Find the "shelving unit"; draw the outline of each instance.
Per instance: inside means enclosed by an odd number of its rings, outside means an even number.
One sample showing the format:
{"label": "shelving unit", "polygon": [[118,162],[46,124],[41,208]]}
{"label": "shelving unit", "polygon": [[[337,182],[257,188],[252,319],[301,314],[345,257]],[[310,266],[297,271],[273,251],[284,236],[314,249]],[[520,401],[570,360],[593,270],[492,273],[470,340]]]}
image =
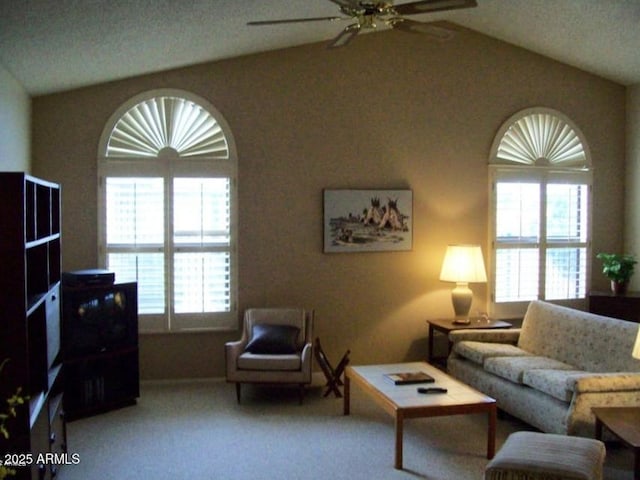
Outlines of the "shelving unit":
{"label": "shelving unit", "polygon": [[19,172],[2,172],[0,176],[0,190],[3,194],[3,200],[0,204],[0,259],[3,269],[0,279],[0,361],[7,360],[0,376],[0,398],[2,402],[17,392],[28,399],[6,423],[10,438],[0,437],[0,452],[34,455],[31,465],[17,468],[16,479],[50,479],[55,476],[57,465],[38,463],[41,454],[66,452],[66,430],[62,403],[63,387],[60,357],[61,201],[60,186]]}

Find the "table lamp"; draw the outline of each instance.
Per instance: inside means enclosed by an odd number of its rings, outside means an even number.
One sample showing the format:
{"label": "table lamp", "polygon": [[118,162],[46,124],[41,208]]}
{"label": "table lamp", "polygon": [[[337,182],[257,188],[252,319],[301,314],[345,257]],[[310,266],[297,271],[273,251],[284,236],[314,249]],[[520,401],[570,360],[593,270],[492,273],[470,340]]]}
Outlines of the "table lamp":
{"label": "table lamp", "polygon": [[440,276],[440,281],[455,282],[456,286],[452,291],[452,301],[457,323],[469,323],[468,316],[473,297],[473,293],[467,284],[472,282],[485,283],[487,280],[481,248],[479,245],[449,245],[447,248]]}
{"label": "table lamp", "polygon": [[640,329],[639,329],[632,352],[632,357],[637,358],[635,359],[640,359]]}

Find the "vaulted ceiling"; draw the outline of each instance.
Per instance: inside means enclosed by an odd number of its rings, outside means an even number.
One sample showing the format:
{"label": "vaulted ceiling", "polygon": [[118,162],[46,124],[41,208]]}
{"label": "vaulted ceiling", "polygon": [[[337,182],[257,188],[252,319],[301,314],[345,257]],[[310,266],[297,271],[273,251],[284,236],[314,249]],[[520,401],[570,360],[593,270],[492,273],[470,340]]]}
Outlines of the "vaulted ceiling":
{"label": "vaulted ceiling", "polygon": [[[333,39],[348,23],[327,21],[266,26],[247,26],[248,21],[290,18],[340,16],[337,4],[326,0],[101,0],[0,0],[0,63],[33,95],[40,95],[157,71],[270,50]],[[413,15],[412,19],[424,21],[447,20],[591,72],[624,85],[640,84],[640,0],[479,0],[476,8],[437,13]],[[397,0],[397,5],[409,0]]]}

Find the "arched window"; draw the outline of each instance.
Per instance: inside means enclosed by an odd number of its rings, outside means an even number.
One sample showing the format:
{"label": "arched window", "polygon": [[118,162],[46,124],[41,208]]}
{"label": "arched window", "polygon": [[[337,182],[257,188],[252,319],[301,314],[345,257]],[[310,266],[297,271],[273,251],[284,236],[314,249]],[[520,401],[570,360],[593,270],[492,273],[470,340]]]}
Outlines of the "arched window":
{"label": "arched window", "polygon": [[234,313],[236,298],[236,185],[237,157],[231,132],[222,115],[203,99],[179,90],[156,90],[134,97],[120,107],[108,121],[101,138],[98,159],[99,220],[99,259],[103,267],[115,272],[117,282],[138,281],[140,331],[180,331],[198,329],[225,329],[237,327]]}
{"label": "arched window", "polygon": [[499,130],[491,147],[490,166],[491,195],[490,208],[492,246],[490,264],[491,313],[496,316],[520,315],[532,299],[552,300],[580,307],[584,302],[590,271],[591,160],[587,144],[580,130],[562,113],[548,108],[531,108],[519,112],[506,121]]}

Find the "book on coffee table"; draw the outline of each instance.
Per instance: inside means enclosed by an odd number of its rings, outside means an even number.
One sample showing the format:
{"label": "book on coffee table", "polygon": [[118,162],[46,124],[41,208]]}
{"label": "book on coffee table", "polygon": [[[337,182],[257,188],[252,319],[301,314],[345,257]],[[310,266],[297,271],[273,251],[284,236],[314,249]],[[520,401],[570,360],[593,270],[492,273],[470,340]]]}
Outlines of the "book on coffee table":
{"label": "book on coffee table", "polygon": [[404,372],[384,374],[385,379],[396,385],[402,385],[424,383],[430,383],[434,382],[434,378],[427,374],[423,372],[417,372]]}

